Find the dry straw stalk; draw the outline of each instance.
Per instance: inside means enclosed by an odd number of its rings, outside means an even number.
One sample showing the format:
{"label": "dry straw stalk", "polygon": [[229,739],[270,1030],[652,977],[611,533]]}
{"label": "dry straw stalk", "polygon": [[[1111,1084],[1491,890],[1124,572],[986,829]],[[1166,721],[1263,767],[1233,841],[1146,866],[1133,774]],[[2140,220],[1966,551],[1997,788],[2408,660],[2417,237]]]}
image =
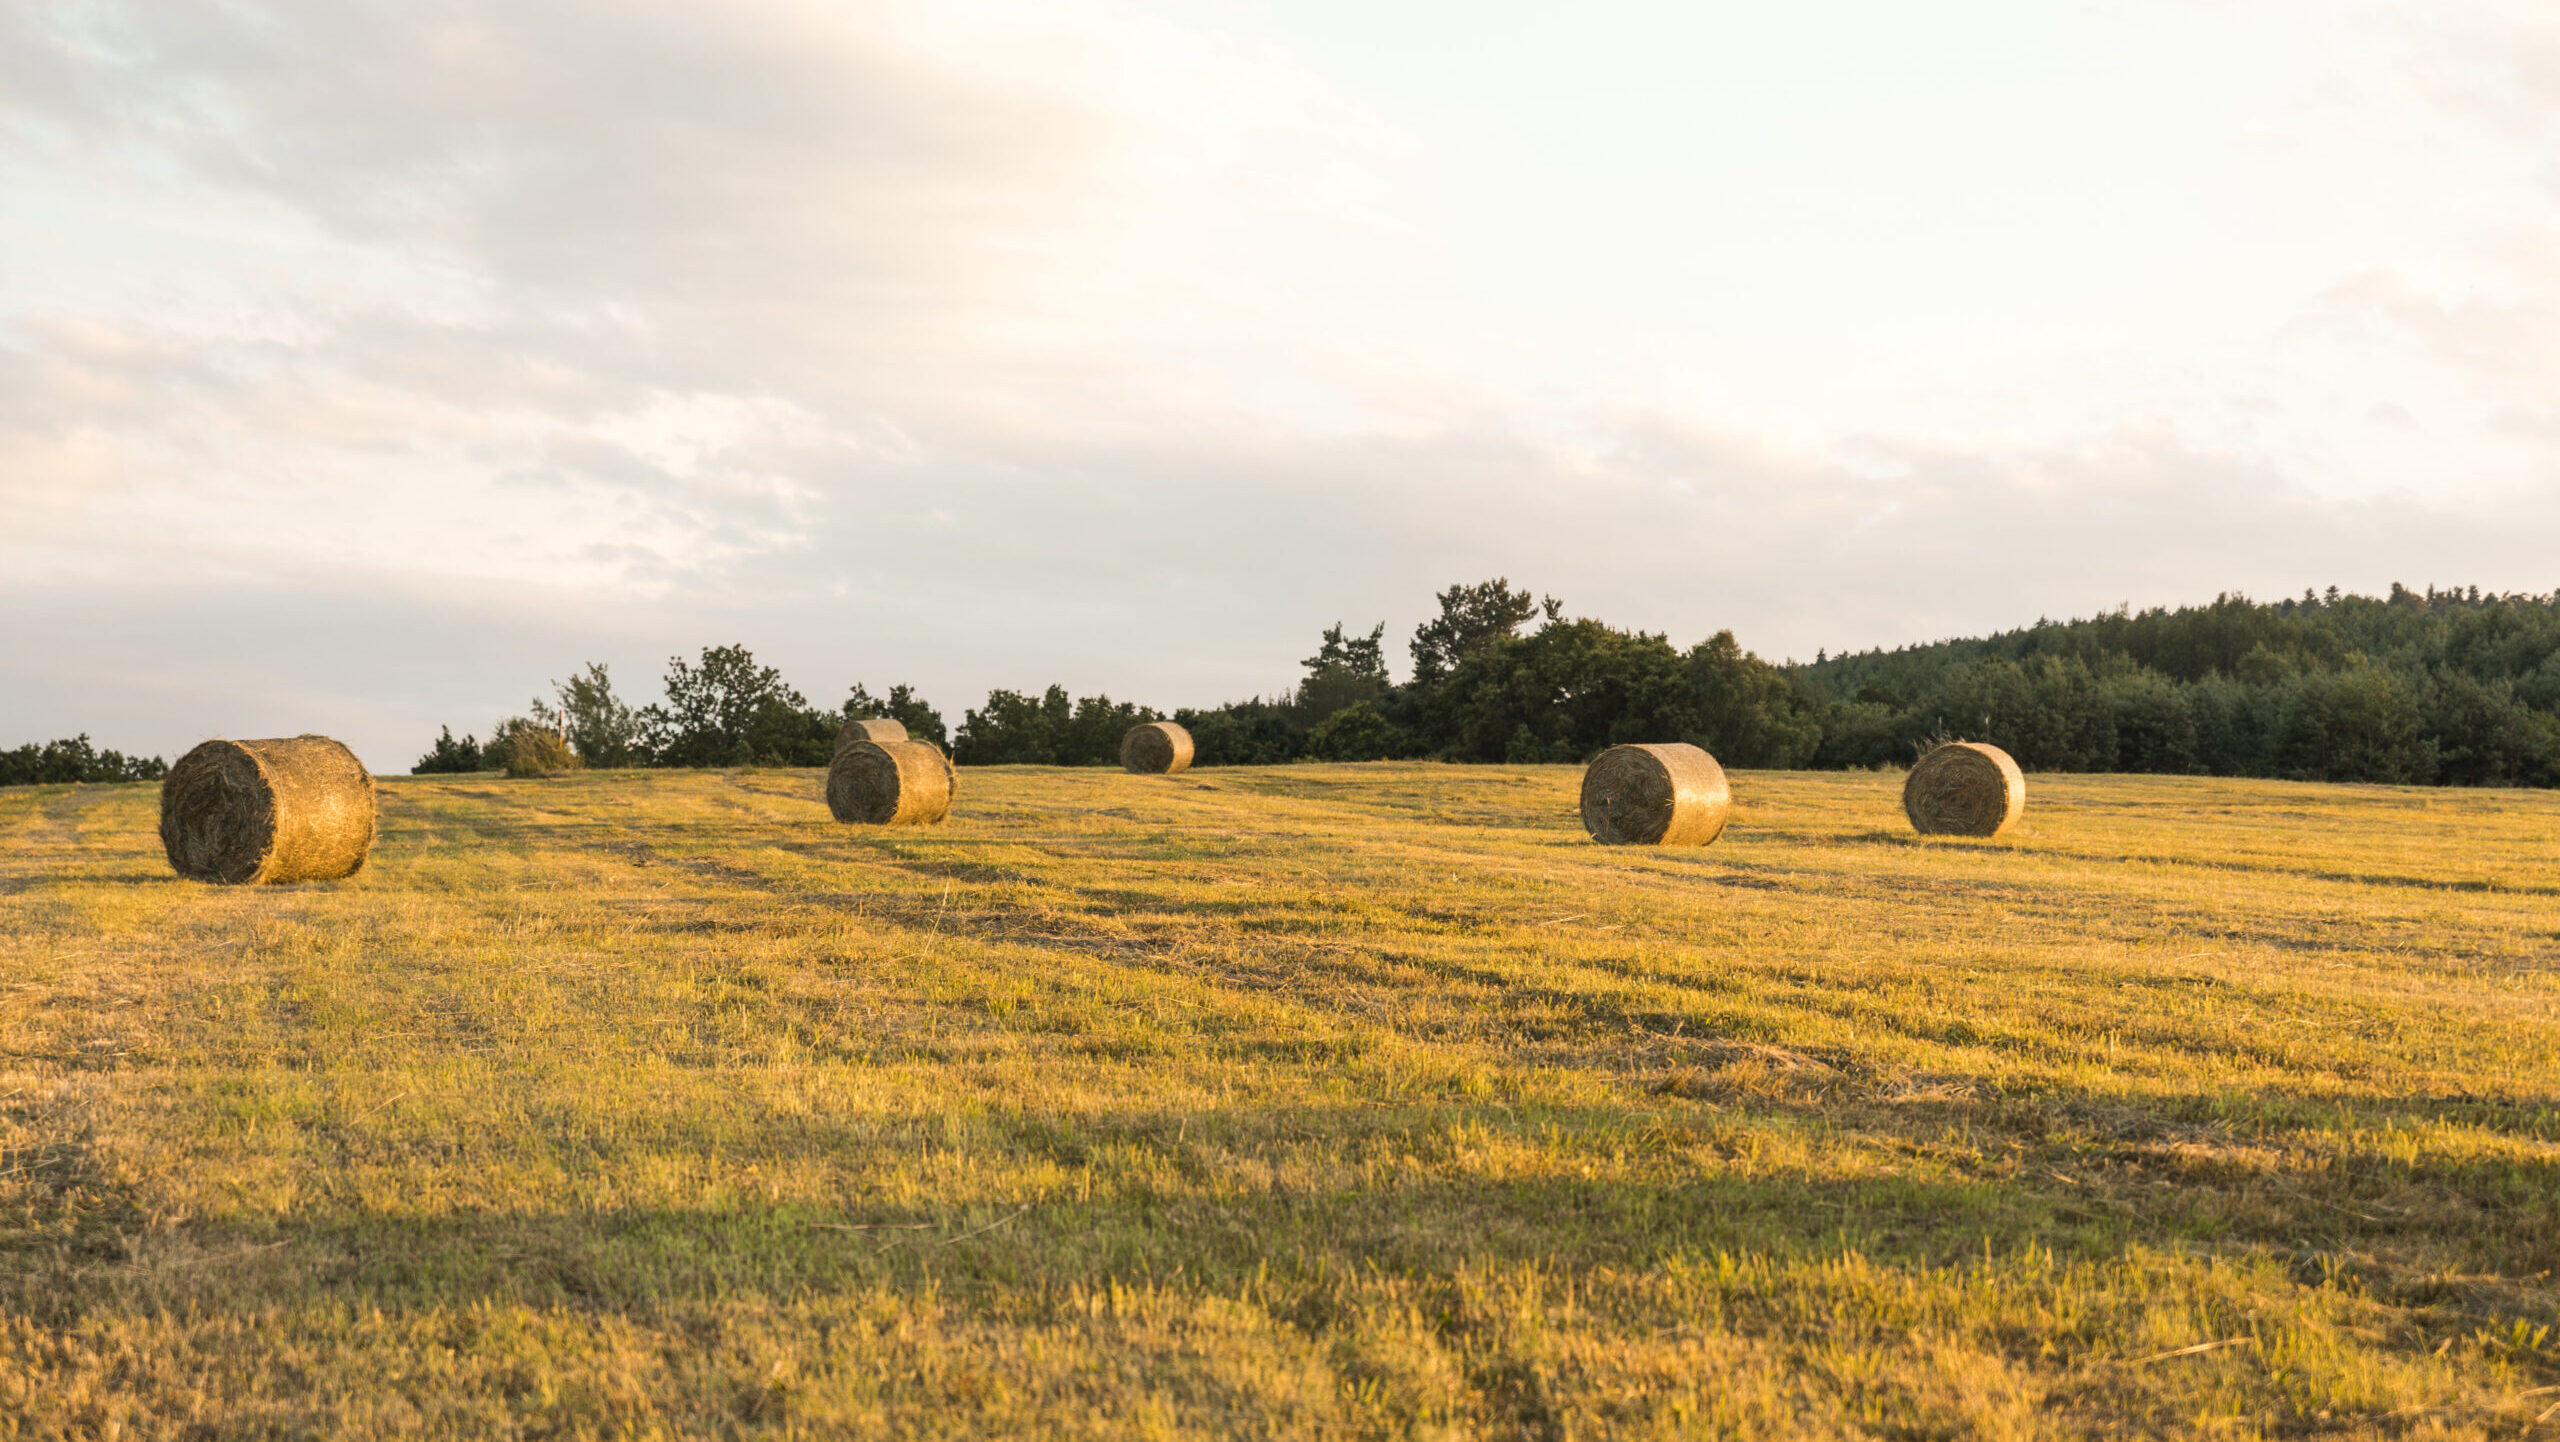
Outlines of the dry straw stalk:
{"label": "dry straw stalk", "polygon": [[910,740],[909,734],[901,722],[888,718],[854,718],[846,721],[838,731],[834,745],[835,753],[840,754],[854,743],[867,741],[877,745]]}
{"label": "dry straw stalk", "polygon": [[349,749],[326,736],[306,735],[293,738],[239,741],[210,740],[191,750],[169,770],[161,790],[161,836],[170,865],[183,877],[222,884],[283,883],[342,879],[363,867],[377,831],[377,800],[373,779]]}
{"label": "dry straw stalk", "polygon": [[1182,771],[1192,763],[1195,753],[1193,739],[1185,728],[1174,723],[1159,721],[1138,725],[1125,734],[1120,751],[1121,762],[1127,771],[1140,774],[1169,774]]}
{"label": "dry straw stalk", "polygon": [[831,813],[840,822],[879,825],[935,824],[947,819],[956,787],[955,774],[946,756],[930,743],[908,740],[881,742],[856,740],[838,749],[828,771],[826,794]]}
{"label": "dry straw stalk", "polygon": [[1701,845],[1714,842],[1723,832],[1730,810],[1730,791],[1724,774],[1715,759],[1699,747],[1682,743],[1618,745],[1602,753],[1586,771],[1580,799],[1581,818],[1594,840],[1613,845]]}
{"label": "dry straw stalk", "polygon": [[1934,748],[1914,765],[1905,782],[1903,801],[1910,823],[1922,834],[1991,838],[2001,835],[2020,819],[2026,801],[2022,770],[2004,750],[1984,743],[1956,742]]}

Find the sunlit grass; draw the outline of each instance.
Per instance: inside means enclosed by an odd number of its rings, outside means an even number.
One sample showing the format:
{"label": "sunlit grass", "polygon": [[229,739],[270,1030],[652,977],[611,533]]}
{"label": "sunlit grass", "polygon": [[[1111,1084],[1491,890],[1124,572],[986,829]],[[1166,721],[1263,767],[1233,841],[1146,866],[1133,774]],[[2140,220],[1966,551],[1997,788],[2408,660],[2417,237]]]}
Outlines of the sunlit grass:
{"label": "sunlit grass", "polygon": [[1579,832],[1572,769],[1375,766],[1190,772],[970,770],[949,826],[887,833],[832,824],[815,772],[597,773],[550,781],[392,779],[373,865],[339,886],[225,890],[176,881],[159,858],[150,786],[0,790],[0,1436],[828,1434],[1969,1436],[2219,1432],[2516,1436],[2560,1388],[2560,796],[2127,777],[2032,777],[2028,821],[1999,843],[1920,841],[1900,823],[1893,775],[1741,773],[1726,840],[1699,851],[1605,850]]}

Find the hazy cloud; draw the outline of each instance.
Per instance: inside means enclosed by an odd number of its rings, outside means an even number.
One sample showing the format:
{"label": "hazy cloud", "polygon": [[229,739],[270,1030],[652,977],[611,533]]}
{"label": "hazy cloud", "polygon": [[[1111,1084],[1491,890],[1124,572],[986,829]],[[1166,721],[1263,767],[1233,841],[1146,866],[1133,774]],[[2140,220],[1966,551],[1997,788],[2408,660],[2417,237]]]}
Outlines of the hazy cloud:
{"label": "hazy cloud", "polygon": [[[2529,7],[2185,6],[2149,51],[2110,14],[2030,22],[1986,4],[1948,16],[1939,54],[1813,47],[1866,12],[1612,11],[1610,51],[1470,12],[1336,46],[1326,5],[1263,20],[1121,4],[137,3],[0,0],[0,453],[0,738],[78,729],[146,748],[326,718],[387,768],[447,720],[473,726],[592,655],[647,689],[667,652],[743,639],[828,700],[849,680],[915,680],[954,713],[993,684],[1068,683],[1183,704],[1283,685],[1327,621],[1415,623],[1435,586],[1503,571],[1590,613],[1691,638],[1725,625],[1771,654],[1912,640],[2111,604],[2402,580],[2539,586],[2554,529],[2560,194],[2547,163],[2560,97],[2560,31]],[[1837,129],[1782,98],[1790,65],[1872,75],[1892,107]],[[1700,26],[1714,33],[1718,87],[1680,80]]]}

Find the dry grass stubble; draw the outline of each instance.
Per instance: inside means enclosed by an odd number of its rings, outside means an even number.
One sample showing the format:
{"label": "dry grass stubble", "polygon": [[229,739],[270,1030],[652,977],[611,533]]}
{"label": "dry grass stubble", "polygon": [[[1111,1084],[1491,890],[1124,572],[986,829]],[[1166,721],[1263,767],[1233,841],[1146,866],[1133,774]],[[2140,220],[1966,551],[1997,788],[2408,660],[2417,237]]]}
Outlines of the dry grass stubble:
{"label": "dry grass stubble", "polygon": [[1898,827],[1891,777],[1744,775],[1730,833],[1712,851],[1598,848],[1579,835],[1570,770],[1371,766],[1193,774],[1138,792],[1095,772],[973,771],[971,808],[929,832],[832,827],[806,773],[590,773],[535,787],[472,778],[389,781],[375,864],[338,886],[214,890],[171,880],[156,859],[147,787],[0,791],[0,1435],[799,1433],[1406,1436],[2517,1435],[2560,1386],[2550,1269],[2560,1264],[2560,1126],[2548,842],[2560,797],[2129,778],[2040,778],[2037,816],[1994,848],[1927,846]]}

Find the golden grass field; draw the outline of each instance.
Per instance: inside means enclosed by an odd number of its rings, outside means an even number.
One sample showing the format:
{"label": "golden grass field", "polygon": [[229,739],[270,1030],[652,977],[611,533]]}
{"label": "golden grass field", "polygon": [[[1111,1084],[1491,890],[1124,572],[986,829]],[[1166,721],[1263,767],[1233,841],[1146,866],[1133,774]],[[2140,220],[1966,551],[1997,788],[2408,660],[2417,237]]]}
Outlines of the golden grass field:
{"label": "golden grass field", "polygon": [[814,771],[389,779],[373,864],[341,885],[228,890],[177,881],[159,855],[151,786],[0,790],[0,1437],[772,1436],[1465,1437],[2560,1436],[2560,795],[2123,777],[2033,776],[2027,821],[1999,843],[1920,841],[1901,822],[1895,774],[1737,774],[1735,824],[1713,848],[1650,852],[1593,846],[1575,822],[1576,769],[1368,765],[1187,773],[971,769],[948,826],[871,832],[829,822]]}

